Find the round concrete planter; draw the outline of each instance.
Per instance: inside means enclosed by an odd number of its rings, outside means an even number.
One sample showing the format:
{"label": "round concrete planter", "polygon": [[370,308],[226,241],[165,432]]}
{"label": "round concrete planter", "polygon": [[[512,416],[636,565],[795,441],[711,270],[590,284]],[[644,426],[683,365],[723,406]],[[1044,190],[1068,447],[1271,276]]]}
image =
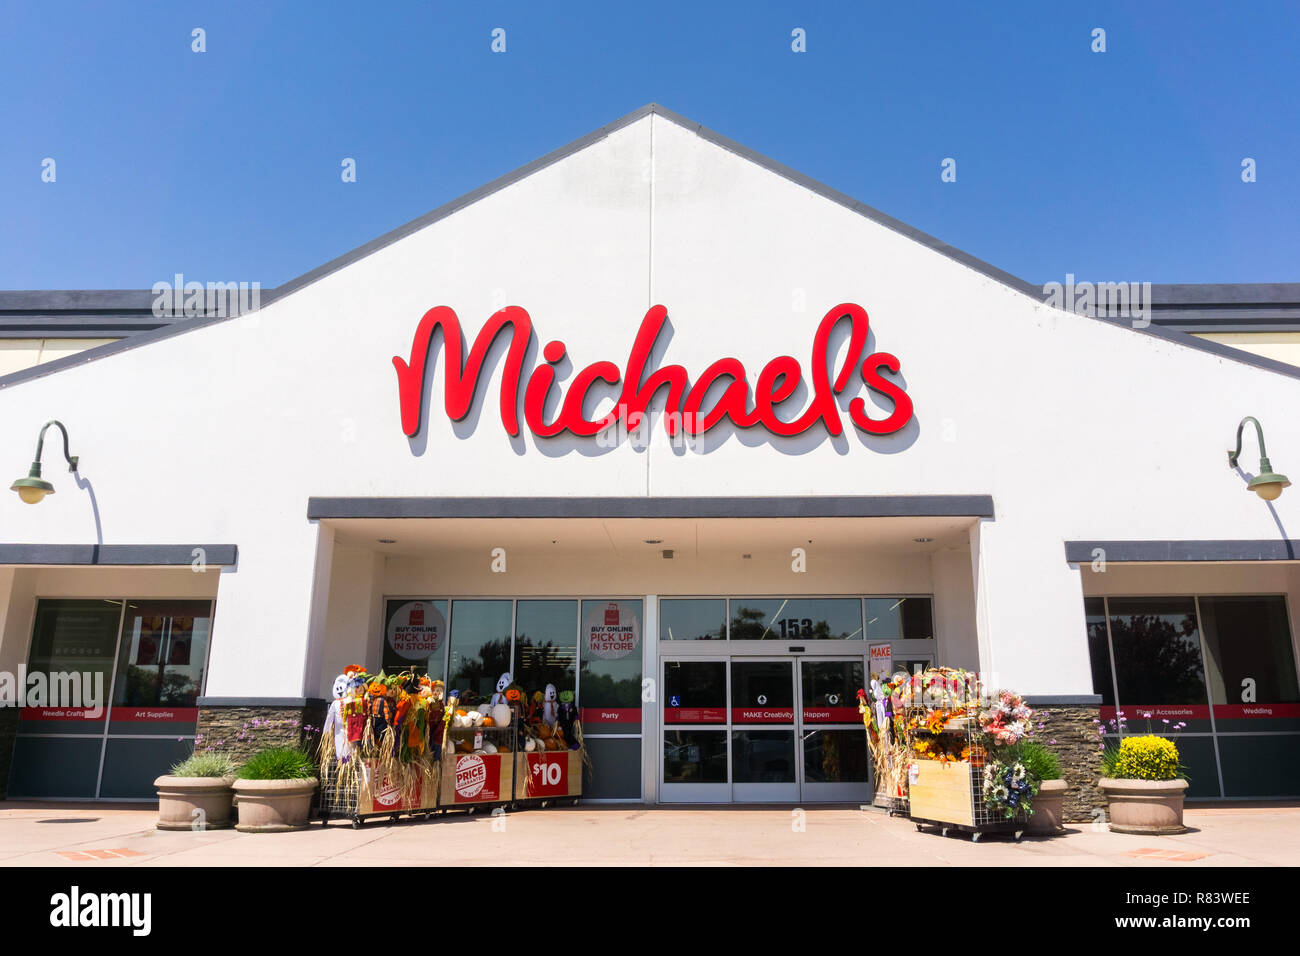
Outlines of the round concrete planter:
{"label": "round concrete planter", "polygon": [[1150,835],[1175,834],[1185,832],[1186,828],[1183,824],[1183,807],[1187,781],[1181,779],[1162,781],[1131,779],[1100,778],[1098,785],[1107,798],[1110,831]]}
{"label": "round concrete planter", "polygon": [[1051,835],[1060,833],[1063,829],[1064,798],[1069,789],[1068,783],[1063,779],[1041,780],[1038,793],[1032,801],[1033,814],[1029,817],[1028,833],[1038,835]]}
{"label": "round concrete planter", "polygon": [[307,779],[267,780],[235,779],[234,784],[235,800],[238,811],[238,822],[235,829],[242,832],[280,832],[305,829],[309,820],[312,798],[318,782],[313,778]]}
{"label": "round concrete planter", "polygon": [[193,830],[197,831],[230,828],[232,819],[233,777],[186,777],[163,775],[154,780],[159,800],[159,818],[156,825],[160,830]]}

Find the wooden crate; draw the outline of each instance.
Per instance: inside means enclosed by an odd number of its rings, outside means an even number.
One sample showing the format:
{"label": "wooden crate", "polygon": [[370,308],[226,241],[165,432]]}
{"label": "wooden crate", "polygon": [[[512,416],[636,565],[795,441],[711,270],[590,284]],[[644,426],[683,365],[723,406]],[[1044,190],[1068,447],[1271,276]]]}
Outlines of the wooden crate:
{"label": "wooden crate", "polygon": [[388,812],[402,813],[435,808],[438,800],[438,790],[436,782],[419,777],[414,778],[409,789],[402,790],[384,774],[377,770],[374,761],[365,761],[365,773],[357,784],[357,800],[356,815],[363,816]]}
{"label": "wooden crate", "polygon": [[582,750],[517,753],[516,773],[519,782],[517,795],[518,799],[543,799],[577,797],[582,794]]}
{"label": "wooden crate", "polygon": [[967,762],[943,762],[928,760],[916,760],[909,767],[909,801],[910,815],[913,819],[970,826],[975,824],[971,777],[971,765]]}
{"label": "wooden crate", "polygon": [[513,786],[515,762],[513,753],[479,754],[454,753],[449,747],[443,757],[441,790],[438,805],[443,808],[510,802],[514,797]]}

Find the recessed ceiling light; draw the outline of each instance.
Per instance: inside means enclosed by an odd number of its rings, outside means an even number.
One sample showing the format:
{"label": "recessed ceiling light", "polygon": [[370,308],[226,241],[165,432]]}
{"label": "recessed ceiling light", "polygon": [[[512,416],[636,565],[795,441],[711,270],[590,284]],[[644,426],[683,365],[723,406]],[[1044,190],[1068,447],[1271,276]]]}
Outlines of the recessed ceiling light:
{"label": "recessed ceiling light", "polygon": [[387,545],[396,543],[396,539],[386,538],[378,539],[379,543]]}
{"label": "recessed ceiling light", "polygon": [[662,544],[662,539],[644,539],[644,543],[651,545],[655,545]]}
{"label": "recessed ceiling light", "polygon": [[916,543],[930,543],[935,539],[928,537],[919,537],[912,540]]}

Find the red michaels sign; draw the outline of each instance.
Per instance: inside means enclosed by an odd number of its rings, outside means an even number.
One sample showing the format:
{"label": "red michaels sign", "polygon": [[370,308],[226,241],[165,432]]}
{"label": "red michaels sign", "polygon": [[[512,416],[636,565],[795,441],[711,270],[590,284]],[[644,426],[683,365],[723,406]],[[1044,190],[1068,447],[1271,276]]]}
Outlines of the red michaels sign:
{"label": "red michaels sign", "polygon": [[[666,389],[665,424],[668,435],[700,435],[726,420],[741,428],[762,427],[777,436],[796,436],[821,423],[833,437],[844,431],[835,397],[846,391],[856,370],[867,387],[891,400],[895,410],[883,420],[869,417],[864,398],[856,397],[849,404],[849,417],[857,428],[874,436],[897,432],[912,419],[913,405],[903,387],[881,375],[883,369],[898,373],[900,362],[894,355],[879,351],[863,358],[870,320],[864,308],[847,302],[828,311],[815,332],[811,358],[812,402],[800,416],[788,422],[776,416],[776,406],[790,398],[800,386],[803,372],[797,360],[787,354],[770,360],[759,373],[751,407],[745,367],[737,358],[723,358],[710,364],[692,384],[683,365],[666,365],[646,375],[646,366],[668,316],[665,306],[655,305],[644,315],[624,369],[610,361],[597,361],[578,372],[564,393],[554,422],[545,422],[543,409],[550,390],[555,386],[555,366],[566,358],[567,346],[558,340],[545,344],[542,363],[530,372],[524,392],[524,420],[537,437],[553,437],[567,431],[577,436],[594,436],[617,424],[636,431],[657,392]],[[495,313],[480,331],[465,361],[459,320],[452,308],[438,305],[424,314],[415,333],[409,361],[395,355],[403,433],[410,437],[419,433],[428,356],[435,332],[441,328],[446,358],[444,407],[451,420],[461,421],[470,413],[488,351],[499,336],[510,334],[500,394],[500,417],[510,436],[520,435],[517,407],[525,353],[533,337],[532,319],[523,307],[509,306]],[[613,409],[599,421],[586,420],[582,408],[597,381],[623,388]],[[832,381],[829,370],[829,339],[841,321],[851,324],[845,360]],[[707,393],[721,380],[729,383],[711,407],[703,407]]]}

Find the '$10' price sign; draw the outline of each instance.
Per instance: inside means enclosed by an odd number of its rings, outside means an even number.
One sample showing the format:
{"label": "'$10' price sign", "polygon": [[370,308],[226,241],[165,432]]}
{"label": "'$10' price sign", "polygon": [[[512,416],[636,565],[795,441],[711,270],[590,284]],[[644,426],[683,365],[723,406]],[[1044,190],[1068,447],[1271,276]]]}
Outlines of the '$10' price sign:
{"label": "'$10' price sign", "polygon": [[530,755],[532,781],[531,796],[569,796],[569,789],[567,777],[569,752],[563,752],[554,754]]}

